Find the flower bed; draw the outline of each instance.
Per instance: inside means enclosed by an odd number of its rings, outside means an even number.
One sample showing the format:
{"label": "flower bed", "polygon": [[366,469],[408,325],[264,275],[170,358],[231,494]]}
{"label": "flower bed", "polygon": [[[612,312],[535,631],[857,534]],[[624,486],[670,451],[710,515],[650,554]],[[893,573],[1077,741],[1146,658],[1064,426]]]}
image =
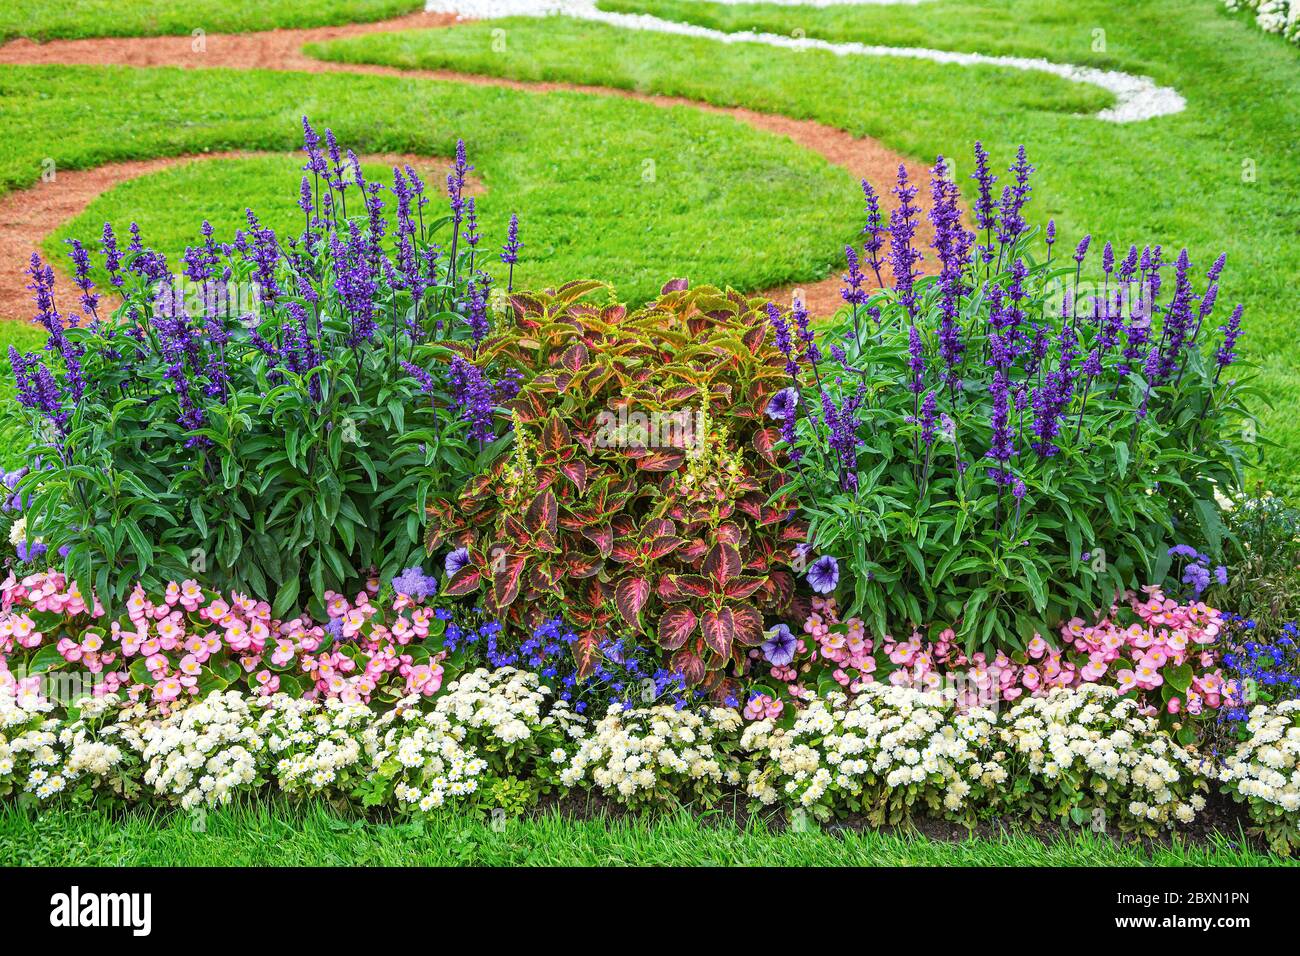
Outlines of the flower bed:
{"label": "flower bed", "polygon": [[[418,815],[449,804],[514,814],[577,790],[635,807],[715,804],[729,795],[819,819],[859,816],[880,826],[931,814],[968,824],[1000,815],[1153,833],[1192,823],[1220,781],[1278,848],[1290,848],[1296,819],[1284,774],[1297,664],[1283,616],[1295,569],[1286,509],[1246,507],[1225,517],[1216,501],[1239,498],[1248,383],[1234,376],[1242,307],[1220,321],[1215,312],[1222,256],[1198,277],[1188,256],[1080,241],[1068,258],[1025,220],[1032,170],[1022,148],[998,199],[988,157],[976,144],[976,231],[968,231],[942,159],[929,181],[939,276],[919,276],[914,186],[900,169],[890,221],[867,183],[864,243],[846,248],[845,308],[819,325],[804,310],[674,279],[644,308],[629,311],[598,281],[519,290],[520,223],[511,220],[497,278],[487,272],[463,146],[446,184],[449,214],[439,218],[413,171],[393,170],[394,220],[350,153],[306,123],[300,235],[279,238],[255,217],[227,244],[204,228],[179,277],[135,235],[124,250],[109,229],[99,243],[120,302],[111,310],[91,281],[86,249],[71,244],[80,313],[60,311],[49,266],[30,267],[46,352],[10,355],[31,440],[30,464],[4,477],[10,572],[0,589],[0,794],[31,800],[152,801],[193,809],[268,790]],[[1234,595],[1266,617],[1269,643],[1241,638],[1248,625],[1208,604]]]}

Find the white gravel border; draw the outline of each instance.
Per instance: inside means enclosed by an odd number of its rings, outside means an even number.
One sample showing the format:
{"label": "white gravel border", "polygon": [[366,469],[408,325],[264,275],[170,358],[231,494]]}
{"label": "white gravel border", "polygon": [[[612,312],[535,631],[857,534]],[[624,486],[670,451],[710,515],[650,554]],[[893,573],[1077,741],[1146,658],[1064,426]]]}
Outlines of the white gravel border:
{"label": "white gravel border", "polygon": [[[797,50],[820,50],[843,56],[849,55],[910,58],[966,66],[984,65],[1048,73],[1069,81],[1092,85],[1114,94],[1116,103],[1094,115],[1097,120],[1119,123],[1139,122],[1180,112],[1186,108],[1186,101],[1174,88],[1158,86],[1151,77],[1054,62],[1039,58],[996,56],[908,47],[896,47],[850,43],[834,43],[819,39],[748,31],[731,33],[642,14],[626,14],[598,10],[594,0],[427,0],[426,11],[438,13],[454,13],[468,19],[492,19],[513,16],[560,15],[627,28],[710,39],[724,43],[752,43]],[[913,4],[922,0],[763,0],[777,5],[802,6]],[[747,0],[717,0],[726,3],[739,3]]]}

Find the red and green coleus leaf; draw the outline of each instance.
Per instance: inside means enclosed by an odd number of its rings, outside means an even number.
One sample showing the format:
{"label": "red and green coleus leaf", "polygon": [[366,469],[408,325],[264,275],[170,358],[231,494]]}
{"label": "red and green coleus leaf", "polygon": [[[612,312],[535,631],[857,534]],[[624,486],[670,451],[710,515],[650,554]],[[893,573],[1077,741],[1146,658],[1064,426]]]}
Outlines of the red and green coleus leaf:
{"label": "red and green coleus leaf", "polygon": [[707,671],[704,661],[697,655],[690,650],[682,649],[675,653],[670,660],[670,669],[682,674],[688,687],[699,684],[704,678]]}
{"label": "red and green coleus leaf", "polygon": [[736,639],[736,621],[731,607],[725,606],[719,608],[706,608],[700,618],[700,628],[706,645],[718,655],[725,657],[730,655],[732,646]]}
{"label": "red and green coleus leaf", "polygon": [[525,526],[533,535],[548,534],[553,542],[558,532],[558,502],[554,491],[548,488],[534,497],[527,510],[525,517]]}
{"label": "red and green coleus leaf", "polygon": [[580,459],[562,462],[558,467],[559,471],[574,485],[580,495],[586,491],[588,471],[586,463]]}
{"label": "red and green coleus leaf", "polygon": [[728,599],[745,600],[764,587],[765,578],[754,576],[740,576],[729,580],[723,584],[723,592]]}
{"label": "red and green coleus leaf", "polygon": [[591,354],[584,342],[578,341],[569,346],[560,357],[560,364],[571,373],[578,373],[588,362]]}
{"label": "red and green coleus leaf", "polygon": [[602,558],[610,558],[612,554],[614,545],[614,534],[612,526],[608,522],[599,524],[589,525],[580,530],[581,535],[597,547]]}
{"label": "red and green coleus leaf", "polygon": [[693,610],[687,607],[674,607],[667,610],[660,618],[657,628],[659,646],[666,650],[672,651],[681,648],[698,627],[698,620]]}
{"label": "red and green coleus leaf", "polygon": [[705,557],[702,569],[704,575],[720,590],[729,579],[739,576],[742,571],[742,562],[740,552],[734,545],[719,541],[711,548]]}
{"label": "red and green coleus leaf", "polygon": [[569,430],[556,411],[552,410],[541,431],[538,444],[539,450],[557,452],[572,445],[572,437]]}
{"label": "red and green coleus leaf", "polygon": [[566,557],[565,571],[569,576],[580,579],[591,577],[599,573],[604,568],[604,560],[598,557],[579,554],[571,554]]}
{"label": "red and green coleus leaf", "polygon": [[635,576],[622,578],[615,586],[614,594],[616,606],[620,615],[629,626],[636,626],[641,609],[643,608],[651,593],[651,583],[648,577]]}
{"label": "red and green coleus leaf", "polygon": [[764,637],[763,618],[759,611],[748,603],[741,602],[727,605],[725,609],[730,610],[732,615],[734,639],[737,643],[747,646],[757,646],[763,642]]}
{"label": "red and green coleus leaf", "polygon": [[755,449],[764,460],[774,466],[778,464],[778,457],[773,445],[781,438],[778,430],[768,427],[755,432],[752,443]]}
{"label": "red and green coleus leaf", "polygon": [[659,560],[686,544],[685,539],[679,537],[666,535],[653,539],[642,546],[641,551],[643,558],[650,560]]}
{"label": "red and green coleus leaf", "polygon": [[613,540],[610,558],[615,561],[621,563],[639,563],[641,558],[641,552],[636,539],[628,537],[623,537]]}
{"label": "red and green coleus leaf", "polygon": [[471,564],[467,564],[458,571],[449,580],[443,593],[449,596],[461,596],[472,593],[478,589],[483,580],[482,569]]}
{"label": "red and green coleus leaf", "polygon": [[716,593],[713,581],[701,575],[689,574],[677,574],[668,576],[671,580],[672,593],[682,596],[678,599],[702,599],[711,597]]}
{"label": "red and green coleus leaf", "polygon": [[589,633],[580,637],[573,645],[573,650],[579,678],[584,678],[589,675],[598,663],[601,657],[600,646],[600,639],[597,633]]}
{"label": "red and green coleus leaf", "polygon": [[670,448],[668,449],[658,449],[640,454],[629,453],[629,456],[635,458],[639,469],[651,472],[669,472],[678,471],[685,459],[685,451],[677,449]]}
{"label": "red and green coleus leaf", "polygon": [[714,541],[732,545],[738,548],[744,547],[749,537],[747,532],[734,522],[725,522],[720,524],[714,533]]}
{"label": "red and green coleus leaf", "polygon": [[675,523],[667,518],[658,517],[646,520],[640,529],[640,535],[647,539],[674,535],[678,532]]}
{"label": "red and green coleus leaf", "polygon": [[498,609],[508,607],[519,595],[521,580],[526,563],[525,556],[505,553],[501,553],[492,560],[492,584],[493,602]]}

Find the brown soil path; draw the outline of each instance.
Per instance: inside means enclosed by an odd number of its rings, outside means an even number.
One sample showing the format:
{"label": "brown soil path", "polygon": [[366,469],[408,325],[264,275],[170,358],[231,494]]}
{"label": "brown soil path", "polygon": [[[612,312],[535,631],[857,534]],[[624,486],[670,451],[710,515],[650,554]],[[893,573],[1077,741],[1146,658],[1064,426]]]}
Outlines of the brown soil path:
{"label": "brown soil path", "polygon": [[[333,63],[310,58],[301,51],[306,44],[376,32],[445,27],[460,21],[452,15],[418,13],[375,23],[230,35],[207,35],[197,50],[194,37],[107,38],[39,43],[18,39],[0,47],[0,64],[21,65],[54,64],[116,65],[141,67],[222,68],[280,70],[315,73],[344,72],[424,78],[542,92],[565,91],[630,98],[663,106],[683,106],[726,115],[759,129],[784,136],[884,191],[894,182],[899,164],[906,166],[910,179],[923,187],[929,170],[869,138],[860,138],[821,123],[738,108],[723,108],[694,100],[591,85],[550,82],[527,82],[448,71],[404,70],[386,66]],[[56,181],[0,197],[0,315],[12,315],[11,302],[26,304],[25,280],[16,285],[13,264],[16,247],[34,247],[57,225],[84,207],[96,193],[123,180],[154,171],[176,160],[151,160],[113,165],[83,172],[60,172]],[[828,314],[840,306],[840,279],[837,269],[826,279],[797,286],[807,306],[816,315]],[[777,301],[788,301],[795,286],[765,292]],[[921,243],[928,243],[932,235],[927,221],[918,232]],[[928,271],[935,263],[931,255],[920,266]],[[893,197],[883,196],[885,210],[893,208]],[[923,188],[919,199],[927,206],[928,191]]]}

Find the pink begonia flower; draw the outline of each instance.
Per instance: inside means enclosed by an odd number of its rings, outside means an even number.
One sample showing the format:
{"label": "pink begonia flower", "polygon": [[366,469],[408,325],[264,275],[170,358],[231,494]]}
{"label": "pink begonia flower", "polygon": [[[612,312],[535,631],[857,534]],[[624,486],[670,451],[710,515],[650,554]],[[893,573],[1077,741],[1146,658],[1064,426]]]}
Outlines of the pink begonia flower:
{"label": "pink begonia flower", "polygon": [[153,699],[158,702],[166,702],[176,700],[182,692],[182,683],[173,676],[162,680],[155,684],[153,690]]}
{"label": "pink begonia flower", "polygon": [[1143,659],[1138,662],[1135,668],[1135,672],[1138,685],[1145,689],[1152,689],[1163,684],[1163,678],[1158,669],[1147,660]]}
{"label": "pink begonia flower", "polygon": [[439,665],[431,665],[426,663],[413,666],[407,675],[406,687],[408,693],[419,693],[425,696],[431,696],[441,688],[443,675],[443,668]]}
{"label": "pink begonia flower", "polygon": [[180,603],[187,611],[193,613],[202,604],[203,598],[202,590],[197,581],[190,579],[182,583]]}

